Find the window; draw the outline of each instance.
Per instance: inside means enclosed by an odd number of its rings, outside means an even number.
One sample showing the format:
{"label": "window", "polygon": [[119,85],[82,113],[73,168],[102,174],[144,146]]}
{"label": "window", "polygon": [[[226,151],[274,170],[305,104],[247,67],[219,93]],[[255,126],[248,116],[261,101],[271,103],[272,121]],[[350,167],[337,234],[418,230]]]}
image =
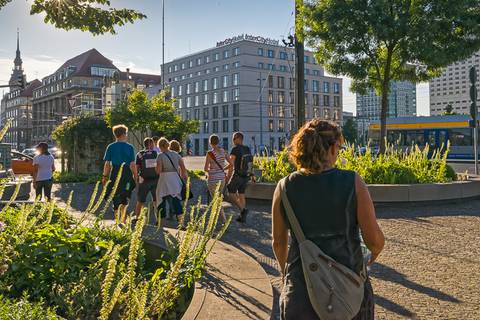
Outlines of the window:
{"label": "window", "polygon": [[206,80],[203,80],[203,91],[208,91],[208,79],[204,79]]}
{"label": "window", "polygon": [[309,56],[304,55],[306,56],[304,56],[304,61],[305,63],[309,63]]}
{"label": "window", "polygon": [[204,120],[208,120],[209,118],[209,108],[204,108],[203,111],[203,118]]}
{"label": "window", "polygon": [[313,105],[316,106],[320,106],[320,99],[318,94],[314,94],[312,95],[313,97]]}
{"label": "window", "polygon": [[264,55],[264,51],[263,48],[258,48],[257,53],[259,56],[263,56]]}
{"label": "window", "polygon": [[215,104],[219,103],[219,101],[218,92],[214,92],[213,95],[213,102],[211,103]]}
{"label": "window", "polygon": [[91,75],[94,76],[102,76],[113,77],[116,70],[111,68],[96,67],[92,66],[91,69]]}
{"label": "window", "polygon": [[267,111],[268,117],[273,117],[274,115],[274,113],[273,108],[275,108],[271,105],[268,105],[267,107]]}
{"label": "window", "polygon": [[222,102],[228,102],[228,91],[223,91],[222,98]]}
{"label": "window", "polygon": [[213,88],[214,90],[218,89],[218,78],[213,78]]}
{"label": "window", "polygon": [[194,104],[195,106],[199,106],[200,102],[199,104],[200,98],[197,94],[197,96],[195,96],[194,100]]}
{"label": "window", "polygon": [[194,112],[194,118],[195,120],[199,120],[200,118],[200,109],[195,109]]}
{"label": "window", "polygon": [[228,140],[229,139],[224,137],[222,140],[222,146],[226,151],[228,148],[228,144],[229,146]]}
{"label": "window", "polygon": [[219,115],[219,113],[218,106],[214,106],[212,109],[212,115],[213,113],[212,118],[214,119],[218,119]]}
{"label": "window", "polygon": [[209,96],[208,94],[204,94],[203,97],[203,105],[208,105],[208,96]]}
{"label": "window", "polygon": [[190,83],[189,83],[187,84],[186,85],[186,94],[191,94],[192,92],[191,91],[191,87],[192,87]]}
{"label": "window", "polygon": [[213,72],[216,72],[220,71],[220,68],[221,67],[217,66],[213,68]]}
{"label": "window", "polygon": [[201,65],[202,59],[201,58],[197,58],[196,63],[197,66]]}
{"label": "window", "polygon": [[305,79],[304,82],[304,90],[307,91],[308,89],[308,80]]}
{"label": "window", "polygon": [[172,66],[169,66],[168,69],[168,73],[172,73]]}
{"label": "window", "polygon": [[240,97],[240,93],[239,88],[235,88],[232,92],[233,97],[233,101],[238,101]]}
{"label": "window", "polygon": [[222,108],[222,114],[223,118],[228,118],[228,105],[223,105]]}
{"label": "window", "polygon": [[285,110],[284,106],[278,106],[278,117],[282,117],[281,118],[285,117]]}
{"label": "window", "polygon": [[313,70],[313,75],[315,76],[319,76],[320,75],[319,70]]}
{"label": "window", "polygon": [[315,92],[319,92],[320,90],[320,82],[317,80],[313,80],[312,83],[312,90]]}
{"label": "window", "polygon": [[324,89],[324,93],[329,93],[330,91],[330,84],[329,82],[325,82],[323,83]]}
{"label": "window", "polygon": [[205,58],[205,62],[206,64],[210,63],[210,56],[206,56]]}
{"label": "window", "polygon": [[233,55],[236,56],[240,54],[240,48],[236,47],[238,48],[234,48],[233,51]]}
{"label": "window", "polygon": [[283,91],[278,91],[277,95],[278,99],[278,103],[283,104],[285,103],[285,92]]}
{"label": "window", "polygon": [[278,120],[278,132],[284,132],[285,130],[285,120]]}
{"label": "window", "polygon": [[334,102],[333,106],[335,107],[339,107],[340,105],[340,97],[338,96],[334,96]]}
{"label": "window", "polygon": [[281,72],[287,72],[287,67],[284,65],[280,65],[280,67],[279,67]]}
{"label": "window", "polygon": [[313,117],[315,118],[319,118],[320,116],[320,110],[319,108],[315,108],[314,106],[313,111]]}
{"label": "window", "polygon": [[190,60],[188,64],[189,68],[192,68],[193,66],[193,60]]}
{"label": "window", "polygon": [[271,75],[269,75],[267,81],[268,79],[268,86],[269,88],[273,88],[274,87],[274,83],[273,76]]}
{"label": "window", "polygon": [[274,95],[272,90],[269,90],[268,92],[268,96],[267,100],[269,103],[273,103],[273,95]]}
{"label": "window", "polygon": [[335,94],[339,94],[340,92],[340,84],[338,83],[334,83],[333,86],[333,90]]}
{"label": "window", "polygon": [[208,134],[209,132],[209,124],[208,122],[204,122],[203,125],[203,133],[204,133]]}
{"label": "window", "polygon": [[178,88],[178,96],[182,96],[183,94],[183,85],[179,85]]}
{"label": "window", "polygon": [[191,97],[187,97],[187,108],[188,108],[192,107],[191,100],[192,98]]}
{"label": "window", "polygon": [[181,70],[183,70],[187,67],[186,66],[185,62],[182,62],[181,65]]}
{"label": "window", "polygon": [[330,113],[329,109],[325,108],[324,111],[324,119],[329,119],[330,117]]}
{"label": "window", "polygon": [[194,92],[197,93],[199,92],[200,88],[200,84],[197,80],[194,84]]}
{"label": "window", "polygon": [[278,76],[277,79],[278,88],[280,89],[284,89],[285,87],[285,78],[282,76]]}
{"label": "window", "polygon": [[268,130],[269,132],[273,132],[274,130],[274,122],[273,120],[269,120],[268,123]]}
{"label": "window", "polygon": [[286,52],[280,52],[279,55],[280,59],[283,60],[287,60],[288,58],[288,56]]}
{"label": "window", "polygon": [[264,63],[260,62],[258,64],[258,68],[260,69],[264,69]]}
{"label": "window", "polygon": [[224,88],[228,87],[228,77],[229,79],[228,75],[224,75],[222,78],[222,87]]}
{"label": "window", "polygon": [[215,53],[214,56],[214,61],[218,61],[220,58],[220,54],[219,53]]}
{"label": "window", "polygon": [[227,120],[223,120],[222,123],[222,132],[229,132],[229,121]]}
{"label": "window", "polygon": [[306,105],[310,104],[309,103],[309,96],[306,92],[304,95],[305,106]]}
{"label": "window", "polygon": [[177,87],[173,86],[171,88],[171,95],[172,97],[176,97],[176,88]]}
{"label": "window", "polygon": [[212,133],[218,133],[218,121],[212,121]]}
{"label": "window", "polygon": [[179,98],[180,99],[177,99],[178,108],[181,108],[179,109],[183,108],[183,99]]}
{"label": "window", "polygon": [[223,70],[229,70],[230,65],[228,64],[226,64],[223,66]]}
{"label": "window", "polygon": [[239,68],[240,66],[240,62],[236,61],[238,62],[233,63],[233,68]]}
{"label": "window", "polygon": [[267,56],[270,58],[274,58],[275,54],[274,50],[268,50],[267,52]]}
{"label": "window", "polygon": [[233,104],[233,115],[234,117],[238,117],[239,115],[239,104],[237,103],[235,104]]}
{"label": "window", "polygon": [[270,70],[274,71],[275,69],[275,65],[273,64],[268,64],[268,70]]}
{"label": "window", "polygon": [[211,72],[211,70],[210,69],[206,69],[205,72],[205,74],[210,74]]}
{"label": "window", "polygon": [[239,125],[239,119],[234,119],[233,122],[233,131],[238,131],[240,130]]}
{"label": "window", "polygon": [[239,75],[240,74],[236,73],[232,75],[232,85],[236,86],[239,85]]}
{"label": "window", "polygon": [[225,50],[224,52],[223,50],[223,59],[225,59],[229,58],[229,50]]}
{"label": "window", "polygon": [[324,104],[322,105],[326,106],[330,106],[330,97],[327,95],[325,95],[323,96]]}

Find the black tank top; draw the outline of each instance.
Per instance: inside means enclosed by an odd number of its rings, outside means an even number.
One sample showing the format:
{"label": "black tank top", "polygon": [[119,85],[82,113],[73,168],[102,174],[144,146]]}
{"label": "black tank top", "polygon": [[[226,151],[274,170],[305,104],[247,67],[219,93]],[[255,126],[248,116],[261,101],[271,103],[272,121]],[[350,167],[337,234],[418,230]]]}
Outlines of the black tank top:
{"label": "black tank top", "polygon": [[[325,253],[343,265],[358,273],[363,269],[363,258],[361,250],[357,214],[357,208],[355,186],[355,172],[336,169],[331,169],[318,174],[306,175],[300,172],[296,172],[287,177],[286,184],[287,195],[306,238],[312,241]],[[289,269],[300,265],[298,242],[292,232],[292,241],[290,246],[288,259]],[[284,212],[285,221],[288,220]]]}

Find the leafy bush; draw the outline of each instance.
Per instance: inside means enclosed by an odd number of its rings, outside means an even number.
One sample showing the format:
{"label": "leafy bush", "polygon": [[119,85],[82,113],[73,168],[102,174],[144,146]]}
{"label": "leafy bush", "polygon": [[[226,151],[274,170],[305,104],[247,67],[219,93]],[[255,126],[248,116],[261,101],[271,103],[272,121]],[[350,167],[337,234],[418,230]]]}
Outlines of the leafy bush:
{"label": "leafy bush", "polygon": [[84,174],[76,174],[72,172],[61,172],[55,171],[54,174],[53,178],[55,183],[71,183],[84,182],[88,184],[94,184],[99,181],[100,181],[102,177],[102,173]]}
{"label": "leafy bush", "polygon": [[192,179],[202,179],[200,178],[205,177],[205,172],[202,170],[188,170],[188,176]]}
{"label": "leafy bush", "polygon": [[[28,301],[41,312],[55,310],[56,314],[67,319],[179,319],[186,308],[191,297],[194,283],[202,274],[208,255],[216,241],[220,238],[227,227],[227,222],[218,232],[217,223],[222,201],[220,193],[215,196],[206,212],[199,204],[186,212],[189,222],[181,221],[181,227],[186,232],[170,240],[170,250],[162,254],[159,258],[147,263],[146,251],[141,237],[146,218],[144,210],[132,231],[129,219],[127,227],[120,229],[115,226],[103,226],[101,220],[112,199],[111,195],[100,211],[100,207],[105,199],[105,192],[100,192],[98,182],[88,208],[77,221],[68,215],[69,198],[66,210],[56,207],[54,202],[40,204],[22,205],[18,207],[5,207],[2,212],[0,227],[0,291],[11,306],[20,298]],[[87,216],[100,212],[96,220],[87,222]],[[47,317],[27,317],[23,319],[51,319]],[[53,309],[42,309],[36,305],[45,306]],[[118,185],[118,179],[114,183],[114,191]]]}
{"label": "leafy bush", "polygon": [[[418,146],[413,146],[407,150],[396,150],[393,146],[389,146],[385,154],[375,155],[368,146],[362,154],[354,145],[350,145],[340,152],[336,165],[336,168],[355,171],[369,184],[407,184],[444,183],[456,180],[456,173],[447,163],[447,159],[449,146],[444,150],[436,150],[431,153],[427,145],[422,151]],[[269,182],[277,182],[284,177],[297,169],[289,162],[287,150],[275,154],[275,156],[266,158],[256,158],[255,162],[255,166],[263,171],[260,181]]]}
{"label": "leafy bush", "polygon": [[46,320],[60,320],[64,319],[58,316],[57,316],[53,309],[45,307],[44,304],[39,302],[35,303],[29,302],[27,298],[23,297],[17,300],[12,299],[8,299],[0,295],[0,319],[17,320],[37,319]]}

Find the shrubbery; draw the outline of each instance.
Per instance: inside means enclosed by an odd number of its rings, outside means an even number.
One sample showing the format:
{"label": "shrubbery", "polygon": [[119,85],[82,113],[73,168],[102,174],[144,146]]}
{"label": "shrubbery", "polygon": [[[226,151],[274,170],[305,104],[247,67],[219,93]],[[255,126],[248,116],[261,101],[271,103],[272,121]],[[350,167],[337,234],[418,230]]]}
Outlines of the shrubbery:
{"label": "shrubbery", "polygon": [[[413,146],[407,150],[397,150],[391,145],[385,154],[375,155],[369,147],[362,152],[353,145],[350,145],[340,152],[336,166],[336,168],[356,171],[368,184],[408,184],[431,183],[444,183],[456,180],[456,175],[454,171],[447,163],[448,147],[444,150],[436,150],[431,153],[427,145],[422,151],[418,146]],[[277,182],[284,177],[297,169],[289,162],[288,155],[288,151],[282,151],[271,157],[260,157],[255,160],[255,166],[262,170],[260,181],[269,182]]]}
{"label": "shrubbery", "polygon": [[100,181],[102,177],[102,173],[84,174],[76,174],[72,172],[61,172],[55,171],[53,177],[54,182],[57,183],[71,183],[84,182],[88,184],[94,184],[99,181]]}

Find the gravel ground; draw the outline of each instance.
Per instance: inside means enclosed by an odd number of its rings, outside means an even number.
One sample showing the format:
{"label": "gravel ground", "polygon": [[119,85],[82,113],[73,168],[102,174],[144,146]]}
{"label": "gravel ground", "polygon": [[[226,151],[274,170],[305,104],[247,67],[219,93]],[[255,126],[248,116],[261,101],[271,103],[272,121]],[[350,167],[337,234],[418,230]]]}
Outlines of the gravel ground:
{"label": "gravel ground", "polygon": [[[386,246],[384,252],[371,270],[372,281],[376,295],[376,319],[480,319],[480,227],[480,199],[453,203],[443,203],[435,205],[410,205],[382,206],[377,208],[377,214],[381,226],[386,236]],[[255,202],[249,204],[251,211],[247,224],[243,226],[234,221],[222,240],[245,252],[258,261],[270,277],[275,291],[275,299],[272,319],[278,319],[278,296],[281,285],[271,247],[271,235],[270,204],[265,202]],[[87,207],[93,187],[82,184],[55,185],[53,195],[64,202],[71,190],[76,194],[71,208],[81,211]],[[206,196],[205,182],[197,181],[192,184],[193,194]],[[235,210],[225,203],[227,214],[236,214]]]}

